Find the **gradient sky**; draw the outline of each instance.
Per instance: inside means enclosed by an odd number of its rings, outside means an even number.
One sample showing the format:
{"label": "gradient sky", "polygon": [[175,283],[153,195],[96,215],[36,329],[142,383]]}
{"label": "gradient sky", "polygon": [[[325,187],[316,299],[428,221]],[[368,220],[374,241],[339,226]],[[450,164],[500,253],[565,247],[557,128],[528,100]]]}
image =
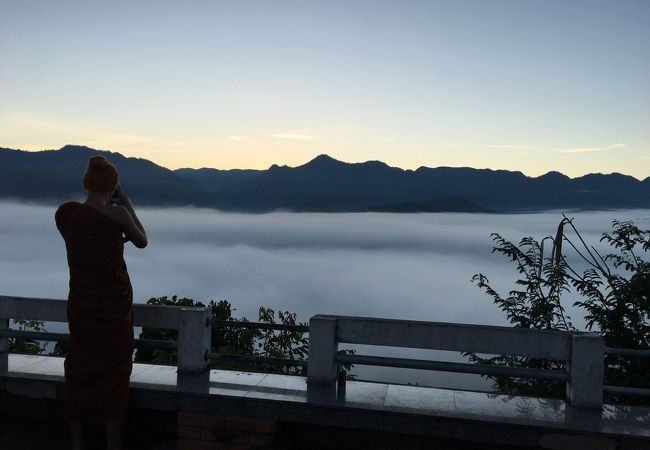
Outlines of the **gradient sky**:
{"label": "gradient sky", "polygon": [[537,175],[556,169],[574,177],[591,172],[622,172],[642,179],[650,175],[650,1],[520,1],[136,1],[28,1],[0,0],[0,146],[30,150],[53,149],[72,142],[149,159],[167,167],[265,168],[273,163],[299,165],[322,153],[350,162],[378,159],[403,168],[444,165],[501,168]]}

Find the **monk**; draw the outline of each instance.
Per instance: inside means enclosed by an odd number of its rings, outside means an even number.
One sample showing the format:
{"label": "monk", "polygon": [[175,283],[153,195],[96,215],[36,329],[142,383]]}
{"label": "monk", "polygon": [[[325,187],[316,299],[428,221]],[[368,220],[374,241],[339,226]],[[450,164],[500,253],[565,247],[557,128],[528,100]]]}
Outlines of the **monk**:
{"label": "monk", "polygon": [[68,202],[59,207],[55,215],[56,225],[65,241],[70,275],[67,311],[70,338],[69,353],[65,360],[65,411],[70,424],[72,448],[78,450],[82,449],[81,428],[83,422],[105,423],[107,450],[121,450],[122,427],[127,408],[133,349],[132,288],[123,255],[124,243],[129,241],[139,248],[147,247],[147,235],[134,210],[129,198],[120,187],[117,169],[104,156],[93,156],[89,160],[82,182],[88,193],[84,203]]}

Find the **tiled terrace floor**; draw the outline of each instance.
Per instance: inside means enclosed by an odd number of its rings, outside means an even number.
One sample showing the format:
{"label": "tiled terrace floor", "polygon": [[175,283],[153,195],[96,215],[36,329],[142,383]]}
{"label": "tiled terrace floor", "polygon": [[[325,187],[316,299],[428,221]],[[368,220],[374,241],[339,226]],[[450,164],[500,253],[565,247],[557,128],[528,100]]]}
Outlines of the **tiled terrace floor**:
{"label": "tiled terrace floor", "polygon": [[[539,426],[557,429],[645,437],[650,437],[650,408],[606,405],[599,411],[573,409],[560,400],[505,396],[474,392],[356,381],[348,381],[344,396],[331,390],[318,390],[307,384],[304,377],[219,370],[212,370],[209,375],[209,386],[204,394],[211,396],[220,396],[263,399],[271,401],[304,404],[331,405],[352,410],[368,410],[459,418],[496,423]],[[21,378],[35,378],[55,380],[63,380],[63,358],[10,354],[8,377],[16,382]],[[144,364],[134,364],[131,380],[132,386],[160,391],[197,392],[195,387],[178,385],[175,367]]]}

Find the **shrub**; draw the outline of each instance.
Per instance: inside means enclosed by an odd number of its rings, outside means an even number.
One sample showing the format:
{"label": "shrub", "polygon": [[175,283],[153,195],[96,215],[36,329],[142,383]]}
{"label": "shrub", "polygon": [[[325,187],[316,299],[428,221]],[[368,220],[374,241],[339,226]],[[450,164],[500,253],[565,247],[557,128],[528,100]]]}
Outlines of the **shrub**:
{"label": "shrub", "polygon": [[[519,277],[515,282],[515,287],[506,295],[498,294],[484,274],[476,274],[471,280],[487,293],[515,327],[569,331],[576,330],[562,303],[562,297],[574,289],[582,298],[573,305],[585,310],[586,329],[603,335],[605,346],[650,350],[650,264],[642,258],[650,249],[650,230],[641,230],[631,222],[613,221],[611,233],[604,233],[601,237],[615,252],[602,256],[595,247],[587,244],[571,220],[564,217],[560,223],[555,237],[549,236],[539,242],[531,237],[525,237],[516,245],[495,233],[491,234],[495,245],[492,251],[503,255],[515,264]],[[617,355],[607,355],[605,359],[605,385],[650,388],[650,360]],[[516,378],[487,376],[494,381],[499,392],[510,394],[528,394],[561,396],[565,389],[557,383]],[[556,370],[565,370],[565,362],[505,356],[483,358],[475,354],[469,354],[470,359],[475,363]],[[575,257],[588,266],[580,274],[568,261],[562,250],[563,243],[567,243]],[[647,399],[612,395],[609,401],[644,403]],[[546,240],[552,244],[550,255],[543,250]],[[565,231],[568,225],[576,237],[569,237]]]}

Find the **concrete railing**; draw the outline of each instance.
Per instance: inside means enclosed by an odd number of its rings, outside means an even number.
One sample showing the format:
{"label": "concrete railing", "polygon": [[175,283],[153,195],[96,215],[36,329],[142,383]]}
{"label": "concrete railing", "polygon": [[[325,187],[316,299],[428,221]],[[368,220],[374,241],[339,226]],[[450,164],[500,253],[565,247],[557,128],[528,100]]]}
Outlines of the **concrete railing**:
{"label": "concrete railing", "polygon": [[[603,338],[593,333],[571,333],[489,326],[338,316],[316,315],[311,318],[309,327],[308,382],[314,385],[333,385],[337,375],[337,363],[363,364],[507,376],[536,378],[565,382],[568,402],[577,407],[599,408],[602,404],[603,389],[604,351]],[[209,359],[218,359],[210,353],[211,335],[210,307],[185,307],[133,304],[134,326],[178,329],[177,363],[179,375],[186,374],[188,379],[194,374],[206,374]],[[567,371],[557,371],[499,367],[482,365],[368,356],[337,354],[338,343],[345,343],[468,352],[567,361]],[[0,296],[0,331],[9,329],[9,319],[19,319],[67,322],[67,301],[58,300]],[[7,339],[0,334],[0,373],[7,372],[8,366]]]}
{"label": "concrete railing", "polygon": [[[177,360],[178,372],[182,374],[202,373],[206,371],[208,366],[205,356],[210,351],[211,337],[211,328],[209,322],[211,314],[211,307],[182,307],[159,305],[133,304],[133,311],[134,327],[148,327],[178,330]],[[27,298],[22,297],[0,296],[0,330],[8,330],[10,319],[39,320],[57,322],[67,322],[67,301],[63,300]],[[0,336],[0,373],[7,371],[8,364],[7,339]]]}
{"label": "concrete railing", "polygon": [[[602,337],[594,333],[575,333],[490,326],[339,316],[316,315],[310,319],[310,335],[308,377],[309,383],[334,384],[338,363],[348,363],[441,370],[460,372],[538,378],[566,382],[567,399],[574,407],[601,408],[603,395],[604,343]],[[338,343],[344,343],[426,349],[517,356],[553,360],[563,360],[567,362],[567,372],[544,370],[522,369],[455,363],[374,357],[358,355],[337,355]]]}

